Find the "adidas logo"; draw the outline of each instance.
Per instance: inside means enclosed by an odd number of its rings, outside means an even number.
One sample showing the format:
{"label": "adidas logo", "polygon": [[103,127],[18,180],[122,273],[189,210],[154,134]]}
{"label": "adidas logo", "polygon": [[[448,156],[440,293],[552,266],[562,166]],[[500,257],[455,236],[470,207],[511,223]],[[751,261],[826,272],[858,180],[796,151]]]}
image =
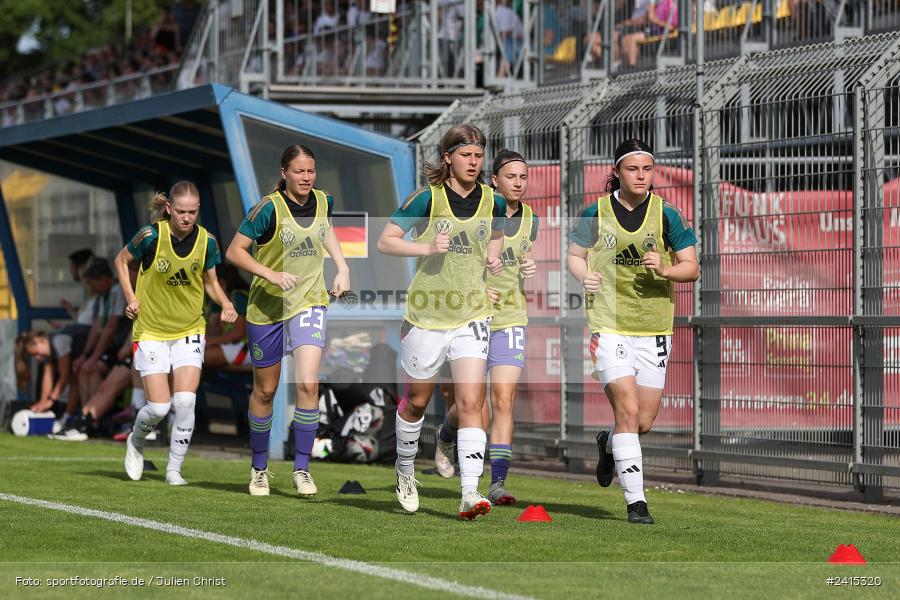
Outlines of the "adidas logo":
{"label": "adidas logo", "polygon": [[516,360],[520,361],[524,361],[524,354],[522,353],[518,353],[516,356]]}
{"label": "adidas logo", "polygon": [[504,267],[515,267],[518,263],[514,253],[512,247],[509,247],[501,256]]}
{"label": "adidas logo", "polygon": [[465,458],[471,459],[484,460],[484,457],[482,452],[477,452],[466,456]]}
{"label": "adidas logo", "polygon": [[642,266],[642,258],[634,244],[630,244],[627,248],[615,256],[612,260],[613,264],[625,266]]}
{"label": "adidas logo", "polygon": [[320,340],[322,339],[322,335],[320,332],[316,332],[312,334],[312,337],[315,339]]}
{"label": "adidas logo", "polygon": [[190,286],[191,283],[187,274],[183,268],[168,278],[166,285],[175,287],[182,286]]}
{"label": "adidas logo", "polygon": [[639,467],[637,465],[633,465],[628,468],[624,470],[624,472],[629,473],[638,473],[641,471]]}
{"label": "adidas logo", "polygon": [[199,348],[195,348],[194,353],[199,354],[201,354],[201,352]]}
{"label": "adidas logo", "polygon": [[306,237],[306,239],[290,252],[290,257],[301,257],[314,256],[318,255],[318,251],[315,247],[310,237]]}
{"label": "adidas logo", "polygon": [[659,368],[664,368],[666,367],[666,363],[665,359],[659,362],[657,366]]}
{"label": "adidas logo", "polygon": [[187,446],[191,443],[189,439],[173,439],[174,443],[182,445]]}
{"label": "adidas logo", "polygon": [[450,240],[449,252],[461,254],[473,254],[474,251],[470,244],[469,238],[464,230],[459,234]]}

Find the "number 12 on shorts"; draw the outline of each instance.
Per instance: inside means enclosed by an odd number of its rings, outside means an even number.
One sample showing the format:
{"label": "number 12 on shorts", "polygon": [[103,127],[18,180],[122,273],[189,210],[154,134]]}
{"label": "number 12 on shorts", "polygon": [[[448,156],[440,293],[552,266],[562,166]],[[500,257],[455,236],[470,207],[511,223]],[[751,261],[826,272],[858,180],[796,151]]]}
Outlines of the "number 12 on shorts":
{"label": "number 12 on shorts", "polygon": [[517,350],[521,351],[525,349],[523,348],[524,334],[524,327],[510,327],[508,335],[508,346],[510,350]]}

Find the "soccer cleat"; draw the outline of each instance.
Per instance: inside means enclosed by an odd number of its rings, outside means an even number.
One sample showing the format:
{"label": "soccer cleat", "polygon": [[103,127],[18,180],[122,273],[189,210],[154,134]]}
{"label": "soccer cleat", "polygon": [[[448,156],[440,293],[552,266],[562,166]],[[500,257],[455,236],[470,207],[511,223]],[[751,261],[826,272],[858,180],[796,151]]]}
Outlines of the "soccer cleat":
{"label": "soccer cleat", "polygon": [[56,440],[81,442],[89,439],[87,433],[75,427],[71,427],[58,433],[48,435],[49,438]]}
{"label": "soccer cleat", "polygon": [[269,496],[270,491],[268,478],[272,475],[267,469],[257,470],[251,466],[251,479],[249,485],[249,491],[252,496]]}
{"label": "soccer cleat", "polygon": [[298,495],[305,497],[314,496],[317,492],[317,488],[310,473],[304,470],[297,470],[293,472],[293,483],[297,489]]}
{"label": "soccer cleat", "polygon": [[178,471],[167,471],[166,476],[166,483],[170,485],[177,486],[183,486],[189,484],[181,475]]}
{"label": "soccer cleat", "polygon": [[440,435],[443,425],[440,426],[436,439],[435,463],[438,474],[445,479],[449,479],[453,477],[455,473],[455,469],[453,463],[453,459],[455,452],[455,444],[452,442],[445,442],[441,439]]}
{"label": "soccer cleat", "polygon": [[599,458],[596,470],[596,476],[598,483],[602,487],[607,487],[611,485],[615,472],[615,463],[613,455],[607,452],[606,448],[609,437],[609,432],[603,431],[596,436],[599,454]]}
{"label": "soccer cleat", "polygon": [[642,524],[654,524],[655,522],[648,510],[647,503],[643,501],[637,501],[627,506],[628,521],[631,523]]}
{"label": "soccer cleat", "polygon": [[476,490],[468,493],[462,497],[459,512],[460,519],[473,520],[478,516],[489,513],[491,508],[491,502]]}
{"label": "soccer cleat", "polygon": [[419,507],[419,499],[416,487],[418,483],[413,474],[407,475],[397,471],[397,481],[396,494],[397,498],[404,510],[408,512],[413,513],[417,511]]}
{"label": "soccer cleat", "polygon": [[488,498],[493,505],[512,505],[516,503],[516,498],[507,492],[504,487],[504,480],[501,479],[491,484],[489,490]]}
{"label": "soccer cleat", "polygon": [[129,478],[134,481],[140,480],[143,472],[144,464],[143,452],[133,444],[133,433],[126,438],[126,452],[124,464],[126,472]]}

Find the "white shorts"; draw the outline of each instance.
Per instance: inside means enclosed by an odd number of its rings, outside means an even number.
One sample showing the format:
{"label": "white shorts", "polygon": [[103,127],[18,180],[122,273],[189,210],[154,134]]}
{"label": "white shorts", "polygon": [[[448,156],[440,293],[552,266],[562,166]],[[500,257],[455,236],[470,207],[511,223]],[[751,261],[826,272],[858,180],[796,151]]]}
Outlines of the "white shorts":
{"label": "white shorts", "polygon": [[591,335],[590,352],[595,372],[594,376],[604,385],[621,377],[634,376],[638,385],[651,388],[662,389],[665,385],[666,370],[671,349],[671,335],[647,336],[625,336],[609,333],[595,333]]}
{"label": "white shorts", "polygon": [[151,374],[162,373],[167,374],[175,369],[186,366],[202,368],[206,340],[204,334],[194,334],[177,340],[161,341],[155,341],[147,340],[133,343],[134,367],[144,377]]}
{"label": "white shorts", "polygon": [[222,345],[220,346],[227,361],[231,365],[242,365],[250,362],[250,355],[247,344],[242,342],[235,343],[220,344]]}
{"label": "white shorts", "polygon": [[425,380],[429,379],[437,373],[445,362],[463,358],[475,358],[487,361],[490,331],[490,319],[484,319],[450,330],[431,330],[419,328],[404,321],[401,331],[401,363],[406,373],[414,379]]}

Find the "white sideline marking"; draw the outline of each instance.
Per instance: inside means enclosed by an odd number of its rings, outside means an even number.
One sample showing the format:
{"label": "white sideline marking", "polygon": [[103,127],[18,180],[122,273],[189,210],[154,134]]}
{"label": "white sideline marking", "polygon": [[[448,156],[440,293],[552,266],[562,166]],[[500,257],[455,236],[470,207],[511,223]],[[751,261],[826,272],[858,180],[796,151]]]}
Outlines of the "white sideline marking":
{"label": "white sideline marking", "polygon": [[533,600],[529,597],[510,594],[479,587],[462,585],[451,581],[348,559],[335,558],[321,553],[306,551],[268,543],[179,526],[174,524],[133,517],[123,514],[103,511],[9,494],[0,493],[0,499],[25,505],[38,507],[125,524],[194,539],[199,539],[283,557],[292,558],[421,587],[476,598],[503,600]]}
{"label": "white sideline marking", "polygon": [[80,462],[91,461],[89,462],[109,461],[120,462],[122,458],[110,457],[38,457],[28,456],[16,457],[0,457],[0,461],[21,462]]}

